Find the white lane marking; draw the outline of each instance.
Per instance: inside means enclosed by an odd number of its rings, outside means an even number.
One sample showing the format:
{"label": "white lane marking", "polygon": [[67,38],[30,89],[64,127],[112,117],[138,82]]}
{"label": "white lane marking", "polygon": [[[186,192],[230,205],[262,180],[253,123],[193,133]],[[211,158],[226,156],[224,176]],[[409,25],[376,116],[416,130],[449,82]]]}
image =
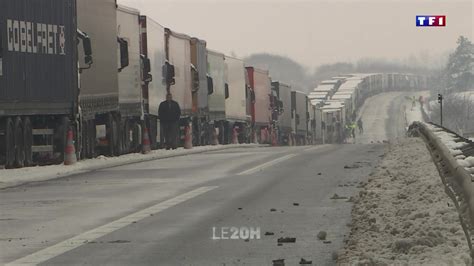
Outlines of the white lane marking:
{"label": "white lane marking", "polygon": [[302,151],[306,152],[304,151],[309,151],[313,150],[318,149],[329,146],[328,144],[322,144],[324,145],[319,145],[312,147],[307,148]]}
{"label": "white lane marking", "polygon": [[288,154],[288,155],[278,158],[268,162],[262,164],[247,170],[241,172],[236,175],[245,175],[254,173],[262,170],[277,163],[287,160],[297,155],[295,154]]}
{"label": "white lane marking", "polygon": [[119,229],[150,216],[151,214],[155,214],[165,210],[178,204],[198,196],[214,189],[218,186],[207,186],[205,187],[201,187],[155,205],[119,219],[112,222],[86,232],[49,247],[9,263],[5,266],[22,265],[36,265],[51,259],[62,254],[108,234]]}

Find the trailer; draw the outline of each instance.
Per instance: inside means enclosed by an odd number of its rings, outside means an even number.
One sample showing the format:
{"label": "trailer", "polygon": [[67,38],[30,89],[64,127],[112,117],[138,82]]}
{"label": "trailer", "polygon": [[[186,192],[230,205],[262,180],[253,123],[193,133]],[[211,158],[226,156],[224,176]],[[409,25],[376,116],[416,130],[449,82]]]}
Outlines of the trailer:
{"label": "trailer", "polygon": [[[81,67],[88,68],[92,63],[90,40],[86,33],[78,29],[76,22],[76,1],[72,0],[56,1],[51,0],[39,1],[17,0],[1,0],[0,5],[0,163],[7,168],[26,166],[41,163],[45,160],[59,163],[63,161],[66,142],[66,135],[69,129],[76,128],[76,120],[79,110],[78,101],[79,87],[79,74],[83,69],[78,68],[78,58],[81,62]],[[77,44],[82,44],[82,53],[78,53]],[[86,75],[86,71],[81,74]]]}
{"label": "trailer", "polygon": [[308,105],[307,103],[308,99],[306,94],[300,91],[293,90],[291,93],[291,107],[294,118],[295,126],[294,125],[295,143],[298,145],[305,145],[307,141],[306,141],[308,130],[308,121],[309,117],[308,110]]}
{"label": "trailer", "polygon": [[197,38],[191,38],[190,42],[191,54],[191,67],[193,83],[192,95],[193,113],[192,126],[193,124],[193,145],[197,146],[209,144],[210,127],[209,118],[209,114],[208,95],[213,91],[212,82],[208,73],[208,54],[206,46],[207,46],[206,42]]}
{"label": "trailer", "polygon": [[192,132],[192,121],[197,114],[197,110],[193,110],[193,92],[197,92],[199,83],[195,76],[193,77],[193,71],[197,71],[191,62],[191,37],[187,35],[175,32],[165,27],[165,44],[166,58],[169,64],[173,66],[174,77],[173,82],[167,84],[167,91],[172,94],[173,98],[179,105],[181,109],[181,116],[179,124],[180,128],[179,138],[182,146],[184,145],[185,137],[185,128],[190,127]]}
{"label": "trailer", "polygon": [[213,83],[213,92],[210,94],[208,99],[209,103],[209,116],[210,122],[217,132],[220,145],[229,143],[229,139],[230,135],[228,122],[226,120],[226,100],[229,96],[229,91],[227,81],[227,72],[224,54],[214,51],[208,50],[208,57],[209,73]]}
{"label": "trailer", "polygon": [[229,96],[225,101],[225,108],[226,120],[229,124],[228,132],[232,132],[236,130],[238,134],[238,139],[239,143],[246,143],[250,141],[250,136],[251,130],[250,125],[251,121],[250,110],[250,99],[251,94],[247,86],[246,77],[246,72],[243,60],[228,56],[225,56],[225,61],[227,69],[227,74],[228,92]]}
{"label": "trailer", "polygon": [[[126,41],[117,37],[117,9],[115,0],[77,0],[77,19],[78,27],[89,35],[92,40],[92,48],[94,55],[94,62],[89,70],[81,74],[81,87],[79,96],[80,112],[80,130],[81,134],[78,138],[80,156],[84,158],[91,158],[100,152],[113,156],[121,153],[121,130],[120,126],[121,116],[119,109],[119,100],[118,71],[128,66],[128,46]],[[117,49],[121,50],[117,54]]]}
{"label": "trailer", "polygon": [[[121,134],[119,143],[121,144],[120,149],[121,153],[128,153],[134,151],[138,151],[141,143],[141,134],[144,115],[142,91],[142,60],[140,54],[140,27],[139,22],[140,18],[140,14],[138,10],[119,5],[117,8],[117,30],[118,38],[126,41],[128,48],[128,66],[119,70],[118,74],[119,96],[119,109],[121,117],[119,128]],[[120,54],[121,47],[118,45],[118,54]]]}
{"label": "trailer", "polygon": [[251,87],[255,94],[251,110],[254,135],[254,141],[257,141],[259,143],[270,143],[270,133],[272,117],[271,110],[270,102],[271,90],[271,83],[268,71],[252,67],[246,67],[248,74],[249,79],[249,83]]}
{"label": "trailer", "polygon": [[[142,88],[143,106],[145,121],[144,130],[148,130],[150,139],[151,149],[157,149],[163,143],[158,116],[158,112],[159,104],[166,99],[167,85],[172,83],[174,78],[171,71],[163,71],[166,67],[170,69],[173,67],[166,61],[165,42],[165,28],[154,20],[146,16],[140,16],[141,49],[142,67],[143,68],[142,75]],[[166,73],[170,73],[169,77],[164,76]]]}
{"label": "trailer", "polygon": [[292,125],[291,102],[291,86],[281,82],[277,81],[272,81],[272,90],[276,95],[279,101],[280,109],[279,115],[277,120],[277,124],[276,128],[278,137],[278,142],[283,145],[289,145],[292,131]]}

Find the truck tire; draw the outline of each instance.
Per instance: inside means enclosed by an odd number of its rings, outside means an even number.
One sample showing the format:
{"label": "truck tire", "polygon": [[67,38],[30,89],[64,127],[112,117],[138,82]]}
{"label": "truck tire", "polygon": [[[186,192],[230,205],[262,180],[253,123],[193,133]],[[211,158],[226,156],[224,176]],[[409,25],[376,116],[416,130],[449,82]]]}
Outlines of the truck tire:
{"label": "truck tire", "polygon": [[67,137],[70,125],[70,122],[68,117],[64,116],[60,118],[59,125],[57,128],[58,133],[57,137],[58,145],[57,143],[57,148],[61,155],[61,161],[64,162],[66,156],[65,155],[67,144]]}
{"label": "truck tire", "polygon": [[201,121],[198,117],[193,117],[193,124],[192,122],[193,128],[193,146],[201,146],[201,136],[202,132]]}
{"label": "truck tire", "polygon": [[24,129],[23,133],[24,141],[24,151],[25,155],[24,164],[26,166],[30,166],[33,164],[32,155],[33,138],[32,131],[32,126],[29,117],[25,117],[23,124]]}
{"label": "truck tire", "polygon": [[90,129],[89,125],[90,121],[83,121],[82,126],[82,143],[81,147],[82,151],[81,153],[81,157],[86,159],[90,158],[90,149],[89,145],[90,139]]}
{"label": "truck tire", "polygon": [[15,136],[14,134],[15,152],[15,167],[20,168],[24,166],[25,155],[24,144],[23,125],[22,121],[20,117],[16,117],[15,119],[14,128]]}
{"label": "truck tire", "polygon": [[89,158],[94,158],[95,156],[96,138],[96,133],[95,120],[89,120],[87,124],[88,136],[88,150]]}
{"label": "truck tire", "polygon": [[225,144],[225,136],[226,132],[224,122],[219,122],[219,144]]}
{"label": "truck tire", "polygon": [[129,120],[125,120],[122,129],[122,153],[125,154],[129,153],[131,144],[130,141],[130,126],[131,122]]}
{"label": "truck tire", "polygon": [[5,145],[6,149],[5,156],[5,168],[10,169],[8,168],[13,168],[15,159],[15,155],[14,134],[14,127],[13,122],[11,118],[7,118],[5,121]]}

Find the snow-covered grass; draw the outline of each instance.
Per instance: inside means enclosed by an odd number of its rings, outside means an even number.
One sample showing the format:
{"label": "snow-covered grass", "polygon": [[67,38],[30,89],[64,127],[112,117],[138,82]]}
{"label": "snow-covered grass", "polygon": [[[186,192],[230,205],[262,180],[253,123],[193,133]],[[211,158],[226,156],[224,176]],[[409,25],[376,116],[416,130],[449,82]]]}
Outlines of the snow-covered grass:
{"label": "snow-covered grass", "polygon": [[123,155],[118,157],[110,157],[100,156],[96,158],[80,161],[73,165],[57,165],[30,167],[15,169],[6,169],[0,170],[0,189],[19,185],[31,182],[45,181],[57,178],[86,172],[106,168],[127,164],[172,157],[187,155],[211,151],[240,147],[253,147],[260,146],[257,144],[232,144],[230,145],[220,145],[195,147],[192,149],[187,149],[179,148],[176,150],[154,150],[147,154],[136,153]]}
{"label": "snow-covered grass", "polygon": [[446,194],[437,170],[421,138],[410,138],[389,146],[389,150],[380,164],[370,176],[364,190],[360,192],[352,212],[353,218],[350,235],[347,240],[345,248],[339,254],[338,259],[339,265],[470,265],[471,261],[466,239],[460,224],[458,214],[450,199]]}

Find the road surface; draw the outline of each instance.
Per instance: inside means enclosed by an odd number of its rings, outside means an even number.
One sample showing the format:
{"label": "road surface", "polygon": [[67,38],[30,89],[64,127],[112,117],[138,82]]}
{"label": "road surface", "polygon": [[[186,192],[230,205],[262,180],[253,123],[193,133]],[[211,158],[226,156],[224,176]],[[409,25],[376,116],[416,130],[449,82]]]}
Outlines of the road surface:
{"label": "road surface", "polygon": [[[313,261],[313,265],[333,265],[332,253],[342,247],[344,234],[347,234],[352,204],[345,199],[329,199],[336,193],[340,196],[349,197],[359,192],[358,183],[364,180],[383,152],[383,144],[361,145],[356,144],[291,147],[239,148],[133,164],[0,190],[0,263],[26,263],[46,265],[72,265],[77,264],[106,265],[270,265],[275,259],[285,259],[286,265],[296,265],[302,258]],[[261,239],[243,240],[213,239],[213,226],[217,232],[231,226],[260,228]],[[276,245],[279,237],[295,237],[297,242]],[[324,243],[316,237],[319,231],[326,231],[328,243]]]}
{"label": "road surface", "polygon": [[[377,143],[386,141],[399,139],[405,137],[406,129],[411,121],[413,116],[421,119],[421,110],[419,104],[416,102],[415,108],[412,108],[412,101],[410,100],[414,95],[416,100],[420,95],[427,96],[427,92],[421,92],[396,91],[392,92],[381,93],[367,99],[360,111],[358,117],[362,119],[364,131],[361,134],[357,129],[355,142],[360,144]],[[414,115],[415,111],[419,115]]]}

